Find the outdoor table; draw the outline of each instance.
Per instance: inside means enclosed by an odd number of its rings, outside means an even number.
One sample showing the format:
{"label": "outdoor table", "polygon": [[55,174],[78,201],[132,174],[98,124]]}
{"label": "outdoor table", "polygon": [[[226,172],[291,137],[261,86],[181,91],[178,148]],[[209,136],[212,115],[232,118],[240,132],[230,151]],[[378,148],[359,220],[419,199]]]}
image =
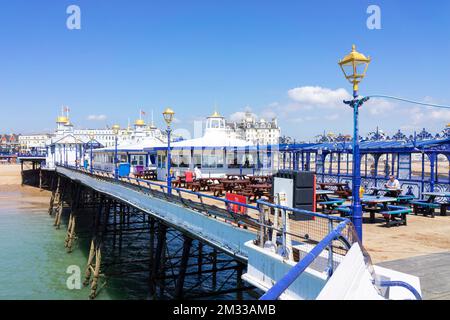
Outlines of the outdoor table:
{"label": "outdoor table", "polygon": [[[435,203],[440,205],[440,215],[442,216],[446,216],[446,212],[448,207],[450,207],[450,201],[449,203],[450,196],[450,192],[424,192],[421,194],[428,197],[427,202],[430,203]],[[447,198],[448,201],[445,203],[440,203],[436,202],[436,198]]]}
{"label": "outdoor table", "polygon": [[243,180],[248,178],[247,175],[239,174],[226,174],[227,178],[230,180]]}
{"label": "outdoor table", "polygon": [[266,175],[264,176],[249,176],[249,180],[253,183],[252,184],[264,183],[268,181],[270,177]]}
{"label": "outdoor table", "polygon": [[380,192],[383,193],[384,196],[391,197],[397,197],[401,194],[403,190],[402,189],[386,188],[385,187],[381,188],[375,187],[368,188],[373,191],[373,196],[377,196]]}
{"label": "outdoor table", "polygon": [[229,192],[233,192],[234,187],[237,185],[237,181],[239,180],[222,180],[221,183],[223,186],[225,191]]}
{"label": "outdoor table", "polygon": [[142,174],[143,175],[143,179],[148,180],[156,180],[157,174],[156,170],[154,169],[150,169],[148,170],[144,170]]}
{"label": "outdoor table", "polygon": [[[364,209],[370,213],[370,221],[371,223],[375,222],[375,213],[377,212],[384,211],[388,211],[388,205],[389,203],[393,203],[397,201],[397,198],[391,197],[379,196],[365,195],[360,199],[361,203],[368,205]],[[378,207],[379,204],[382,204],[383,207],[381,208]]]}
{"label": "outdoor table", "polygon": [[254,196],[255,201],[257,197],[260,198],[261,198],[261,196],[268,192],[272,189],[272,185],[271,184],[263,183],[261,184],[249,184],[247,187],[252,190],[253,191],[251,191]]}
{"label": "outdoor table", "polygon": [[[329,198],[329,195],[334,194],[334,191],[330,190],[324,190],[318,189],[320,190],[316,190],[315,194],[316,198],[316,204],[322,206],[323,212],[323,213],[327,213],[325,211],[325,206],[330,213],[332,212],[336,205],[338,205],[342,204],[344,200],[337,198],[338,199]],[[323,202],[325,203],[320,203]]]}
{"label": "outdoor table", "polygon": [[320,190],[316,190],[316,195],[323,195],[334,194],[334,191],[330,190],[326,190],[318,189]]}
{"label": "outdoor table", "polygon": [[318,189],[320,190],[316,190],[315,195],[316,193],[316,200],[317,202],[320,201],[318,200],[329,201],[329,199],[328,195],[334,194],[334,191],[330,190],[326,190]]}
{"label": "outdoor table", "polygon": [[339,196],[347,198],[347,197],[351,195],[351,190],[348,189],[348,184],[346,183],[318,183],[318,184],[322,190],[332,190],[328,187],[333,187],[337,190],[334,190],[334,193]]}

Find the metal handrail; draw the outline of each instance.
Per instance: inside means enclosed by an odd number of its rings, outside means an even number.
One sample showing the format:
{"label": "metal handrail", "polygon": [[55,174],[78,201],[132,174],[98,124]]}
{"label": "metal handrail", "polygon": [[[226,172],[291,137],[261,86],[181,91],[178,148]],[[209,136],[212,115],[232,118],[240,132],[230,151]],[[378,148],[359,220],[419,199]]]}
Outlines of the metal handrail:
{"label": "metal handrail", "polygon": [[[233,201],[232,200],[224,199],[208,195],[187,190],[179,188],[173,188],[172,186],[172,190],[189,194],[195,195],[202,198],[207,198],[223,202],[227,204],[232,204],[259,211],[259,209],[257,206],[253,206],[251,205]],[[168,186],[145,180],[137,178],[127,177],[126,180],[133,180],[157,187],[163,190],[163,192],[168,194],[167,190]],[[80,171],[87,174],[91,174],[83,170],[74,166],[68,165],[59,165],[73,170]],[[153,189],[143,186],[139,187],[144,188],[151,190]],[[117,180],[123,182],[123,180]]]}
{"label": "metal handrail", "polygon": [[316,245],[306,256],[293,267],[291,268],[285,276],[275,283],[260,299],[261,300],[274,300],[278,299],[281,295],[311,264],[320,254],[324,249],[340,236],[342,231],[350,221],[346,219],[346,221],[342,221],[338,226]]}
{"label": "metal handrail", "polygon": [[412,293],[416,299],[417,300],[422,300],[422,298],[418,291],[411,285],[405,282],[401,281],[381,281],[377,283],[375,282],[373,283],[381,287],[402,287],[406,289]]}
{"label": "metal handrail", "polygon": [[257,204],[267,206],[278,209],[294,212],[311,216],[323,218],[328,220],[343,221],[351,221],[348,219],[343,217],[335,216],[330,216],[315,212],[300,209],[289,207],[284,206],[272,203],[262,200],[257,200]]}

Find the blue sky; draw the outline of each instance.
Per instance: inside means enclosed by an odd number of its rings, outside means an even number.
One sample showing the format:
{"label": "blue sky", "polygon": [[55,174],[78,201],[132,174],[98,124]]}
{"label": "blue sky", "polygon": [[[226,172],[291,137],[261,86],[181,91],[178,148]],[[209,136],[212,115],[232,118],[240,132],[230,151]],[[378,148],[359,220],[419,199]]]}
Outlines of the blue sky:
{"label": "blue sky", "polygon": [[[366,78],[359,89],[362,95],[381,93],[450,105],[450,40],[450,1],[416,1],[397,0],[381,1],[348,0],[344,1],[188,1],[116,0],[52,1],[0,0],[0,38],[2,51],[0,62],[0,132],[28,132],[53,131],[55,118],[62,105],[69,106],[75,127],[103,127],[117,122],[125,127],[128,118],[136,119],[141,108],[149,114],[153,108],[157,124],[162,125],[160,113],[168,105],[176,111],[177,127],[192,130],[193,122],[211,113],[216,103],[222,115],[235,118],[246,108],[259,116],[270,117],[276,115],[284,133],[299,139],[309,139],[324,130],[347,133],[352,131],[351,111],[338,100],[352,87],[344,80],[337,63],[356,43],[357,49],[373,58]],[[437,133],[450,121],[450,110],[434,110],[377,99],[361,111],[361,129],[364,133],[378,126],[390,133],[401,127],[407,133],[426,127]],[[81,8],[81,30],[66,29],[66,8],[73,3]],[[381,7],[381,30],[368,30],[366,9],[371,3]]]}

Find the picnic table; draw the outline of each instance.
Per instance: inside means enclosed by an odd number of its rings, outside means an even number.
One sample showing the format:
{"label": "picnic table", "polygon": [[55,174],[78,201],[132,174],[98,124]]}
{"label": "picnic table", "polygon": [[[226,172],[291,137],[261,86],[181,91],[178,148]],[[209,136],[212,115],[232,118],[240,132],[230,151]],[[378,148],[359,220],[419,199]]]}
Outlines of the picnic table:
{"label": "picnic table", "polygon": [[392,188],[380,187],[371,187],[370,190],[372,190],[372,194],[370,195],[376,196],[380,194],[381,192],[384,196],[389,197],[396,197],[400,196],[403,190],[401,189]]}
{"label": "picnic table", "polygon": [[243,174],[226,174],[227,179],[232,180],[241,180],[248,179],[248,176]]}
{"label": "picnic table", "polygon": [[333,190],[335,194],[339,196],[340,197],[346,198],[350,197],[352,193],[351,192],[350,188],[348,187],[348,183],[318,183],[319,187],[323,190]]}
{"label": "picnic table", "polygon": [[430,215],[434,217],[434,209],[440,209],[440,216],[446,216],[446,212],[448,207],[450,207],[450,203],[449,201],[442,203],[438,203],[435,198],[445,198],[450,199],[450,192],[423,192],[422,195],[428,197],[427,200],[423,200],[413,201],[409,202],[413,205],[413,210],[414,214],[421,213],[425,215]]}
{"label": "picnic table", "polygon": [[250,180],[241,180],[235,179],[237,180],[223,180],[220,182],[223,186],[225,191],[230,192],[236,191],[236,189],[241,189],[245,188],[245,186],[250,184],[251,183]]}
{"label": "picnic table", "polygon": [[334,191],[330,190],[324,190],[320,189],[315,191],[316,199],[316,205],[321,206],[322,208],[322,212],[325,213],[332,213],[338,206],[342,205],[345,201],[344,199],[336,198],[331,198],[328,196],[334,194]]}
{"label": "picnic table", "polygon": [[272,185],[267,183],[262,183],[258,184],[251,184],[247,185],[246,189],[248,189],[245,191],[250,191],[249,197],[253,196],[255,201],[256,201],[257,198],[261,198],[262,196],[266,196],[270,198],[270,190],[272,189]]}
{"label": "picnic table", "polygon": [[[373,223],[375,222],[375,213],[378,213],[384,210],[389,210],[388,206],[390,202],[391,203],[395,203],[397,199],[392,197],[374,196],[365,194],[360,199],[364,211],[366,211],[370,213],[370,222]],[[350,200],[352,200],[352,197],[350,197]]]}
{"label": "picnic table", "polygon": [[252,184],[265,183],[270,181],[272,177],[273,176],[264,175],[260,175],[262,176],[250,176],[248,177]]}
{"label": "picnic table", "polygon": [[364,210],[370,213],[370,222],[373,223],[375,222],[375,213],[377,213],[386,212],[390,210],[388,206],[391,203],[395,203],[398,199],[394,197],[379,196],[367,195],[362,195],[364,196],[360,199],[361,203],[365,205],[365,206]]}
{"label": "picnic table", "polygon": [[144,170],[142,173],[142,178],[146,180],[157,180],[157,170],[155,169],[147,169],[149,170]]}

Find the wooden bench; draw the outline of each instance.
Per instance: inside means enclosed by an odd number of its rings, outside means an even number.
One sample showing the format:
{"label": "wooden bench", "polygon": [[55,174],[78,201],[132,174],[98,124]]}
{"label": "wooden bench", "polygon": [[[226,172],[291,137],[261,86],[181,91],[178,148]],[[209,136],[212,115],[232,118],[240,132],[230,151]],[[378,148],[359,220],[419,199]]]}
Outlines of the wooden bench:
{"label": "wooden bench", "polygon": [[217,197],[219,197],[223,195],[224,189],[223,185],[219,184],[215,185],[211,185],[210,187],[210,191],[212,191],[214,196]]}
{"label": "wooden bench", "polygon": [[413,212],[415,215],[419,214],[423,214],[424,216],[431,215],[432,218],[436,217],[435,216],[435,209],[440,208],[440,204],[417,200],[419,201],[412,201],[408,202],[413,206]]}
{"label": "wooden bench", "polygon": [[201,190],[201,186],[200,182],[197,182],[195,181],[189,184],[189,188],[194,192],[199,192]]}
{"label": "wooden bench", "polygon": [[388,205],[388,211],[383,211],[379,213],[382,214],[385,219],[386,223],[386,227],[390,227],[393,225],[398,226],[403,225],[407,226],[407,215],[413,212],[410,208],[400,206],[396,206]]}

